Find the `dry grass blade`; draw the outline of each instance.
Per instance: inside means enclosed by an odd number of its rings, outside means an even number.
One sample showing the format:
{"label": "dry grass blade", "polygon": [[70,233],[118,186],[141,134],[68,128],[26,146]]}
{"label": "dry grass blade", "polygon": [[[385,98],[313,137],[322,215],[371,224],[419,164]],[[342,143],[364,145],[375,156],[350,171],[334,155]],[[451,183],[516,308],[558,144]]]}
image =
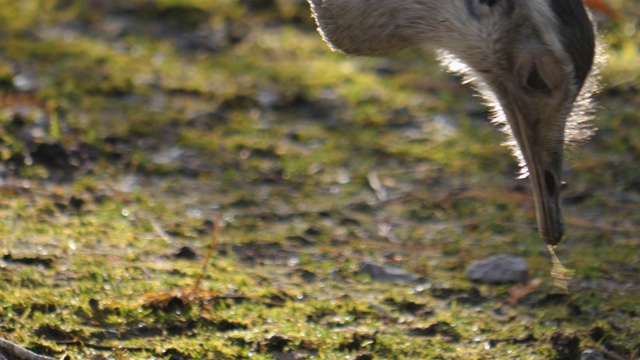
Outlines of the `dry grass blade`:
{"label": "dry grass blade", "polygon": [[529,283],[525,284],[518,284],[512,287],[509,291],[510,297],[506,300],[513,306],[517,305],[518,302],[538,289],[542,282],[540,279],[532,279]]}
{"label": "dry grass blade", "polygon": [[553,265],[551,272],[551,275],[554,279],[554,285],[559,292],[565,294],[569,294],[568,286],[568,282],[573,278],[575,271],[565,268],[560,261],[555,253],[553,245],[548,245],[547,248],[550,254]]}
{"label": "dry grass blade", "polygon": [[375,194],[379,201],[386,201],[388,197],[385,189],[379,178],[378,174],[376,171],[372,171],[367,175],[369,186],[374,190]]}
{"label": "dry grass blade", "polygon": [[201,270],[195,278],[194,283],[192,290],[196,294],[199,290],[200,282],[204,275],[205,274],[207,265],[213,251],[217,242],[217,236],[219,229],[221,218],[220,213],[218,213],[215,220],[213,225],[213,229],[210,243],[208,249],[202,262]]}

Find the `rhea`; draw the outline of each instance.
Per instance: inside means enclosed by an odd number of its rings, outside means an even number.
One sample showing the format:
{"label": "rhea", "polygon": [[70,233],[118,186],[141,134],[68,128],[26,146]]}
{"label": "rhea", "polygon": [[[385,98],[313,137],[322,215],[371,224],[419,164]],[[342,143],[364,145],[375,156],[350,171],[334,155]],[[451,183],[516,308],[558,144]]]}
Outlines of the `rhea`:
{"label": "rhea", "polygon": [[560,206],[560,192],[564,148],[566,144],[588,137],[592,131],[585,123],[590,117],[591,95],[596,84],[594,60],[596,53],[595,35],[592,22],[581,0],[308,0],[321,35],[331,48],[349,54],[373,56],[390,54],[405,48],[419,46],[437,50],[442,63],[448,70],[460,74],[478,90],[492,109],[492,121],[500,126],[509,137],[505,144],[511,147],[522,168],[522,177],[530,176],[539,232],[548,245],[556,245],[564,236],[564,223]]}

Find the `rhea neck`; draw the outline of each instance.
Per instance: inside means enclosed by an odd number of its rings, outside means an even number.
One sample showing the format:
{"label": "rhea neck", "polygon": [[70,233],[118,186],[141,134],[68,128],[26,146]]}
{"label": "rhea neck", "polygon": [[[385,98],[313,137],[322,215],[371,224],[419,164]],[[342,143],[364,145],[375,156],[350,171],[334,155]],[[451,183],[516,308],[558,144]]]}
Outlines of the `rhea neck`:
{"label": "rhea neck", "polygon": [[398,0],[394,1],[376,0],[309,0],[318,23],[322,24],[320,31],[325,41],[334,49],[348,54],[373,56],[389,54],[402,49],[420,44],[436,48],[442,45],[442,38],[446,28],[442,24],[450,21],[448,12],[439,0]]}
{"label": "rhea neck", "polygon": [[[481,59],[487,59],[487,52],[494,59],[501,52],[499,47],[508,48],[523,38],[537,38],[556,54],[566,54],[565,62],[572,64],[577,88],[581,88],[593,65],[593,56],[585,56],[593,51],[594,42],[592,25],[582,6],[581,0],[379,0],[309,0],[324,40],[334,49],[348,54],[373,56],[390,54],[408,47],[418,46],[444,50],[461,59],[472,68],[482,68]],[[519,44],[527,46],[526,41]],[[533,37],[530,32],[537,32]]]}

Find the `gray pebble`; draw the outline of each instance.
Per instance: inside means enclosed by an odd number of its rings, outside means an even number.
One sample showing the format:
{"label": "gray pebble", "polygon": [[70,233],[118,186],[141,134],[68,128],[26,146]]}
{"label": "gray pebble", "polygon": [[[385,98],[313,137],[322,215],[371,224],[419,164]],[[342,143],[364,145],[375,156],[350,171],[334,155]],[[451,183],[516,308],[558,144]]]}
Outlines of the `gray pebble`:
{"label": "gray pebble", "polygon": [[395,267],[391,266],[380,265],[367,262],[363,262],[360,266],[360,272],[364,273],[369,274],[374,281],[393,282],[397,283],[400,282],[412,282],[416,280],[415,276],[407,273],[400,268]]}
{"label": "gray pebble", "polygon": [[581,356],[581,360],[606,360],[606,358],[602,352],[596,349],[588,349],[584,350]]}
{"label": "gray pebble", "polygon": [[526,261],[522,258],[514,255],[505,254],[503,255],[498,255],[474,262],[467,269],[466,275],[469,280],[474,282],[496,284],[500,283],[527,282],[529,275],[529,267]]}

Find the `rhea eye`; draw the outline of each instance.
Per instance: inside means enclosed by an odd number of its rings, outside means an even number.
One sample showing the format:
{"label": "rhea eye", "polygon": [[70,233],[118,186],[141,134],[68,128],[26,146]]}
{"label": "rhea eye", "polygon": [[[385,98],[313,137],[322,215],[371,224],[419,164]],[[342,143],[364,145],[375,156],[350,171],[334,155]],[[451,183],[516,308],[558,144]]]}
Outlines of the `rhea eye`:
{"label": "rhea eye", "polygon": [[468,13],[476,20],[480,20],[485,17],[490,13],[490,9],[500,0],[466,0],[465,2],[467,9]]}
{"label": "rhea eye", "polygon": [[483,4],[487,5],[491,7],[495,5],[498,1],[499,0],[479,0],[480,3]]}
{"label": "rhea eye", "polygon": [[526,82],[526,86],[531,90],[537,92],[546,94],[551,92],[551,89],[542,77],[536,67],[534,67],[527,78]]}
{"label": "rhea eye", "polygon": [[496,15],[507,17],[511,16],[515,10],[516,2],[512,0],[508,1],[494,0],[466,0],[465,2],[469,15],[476,20],[481,20],[493,13]]}

